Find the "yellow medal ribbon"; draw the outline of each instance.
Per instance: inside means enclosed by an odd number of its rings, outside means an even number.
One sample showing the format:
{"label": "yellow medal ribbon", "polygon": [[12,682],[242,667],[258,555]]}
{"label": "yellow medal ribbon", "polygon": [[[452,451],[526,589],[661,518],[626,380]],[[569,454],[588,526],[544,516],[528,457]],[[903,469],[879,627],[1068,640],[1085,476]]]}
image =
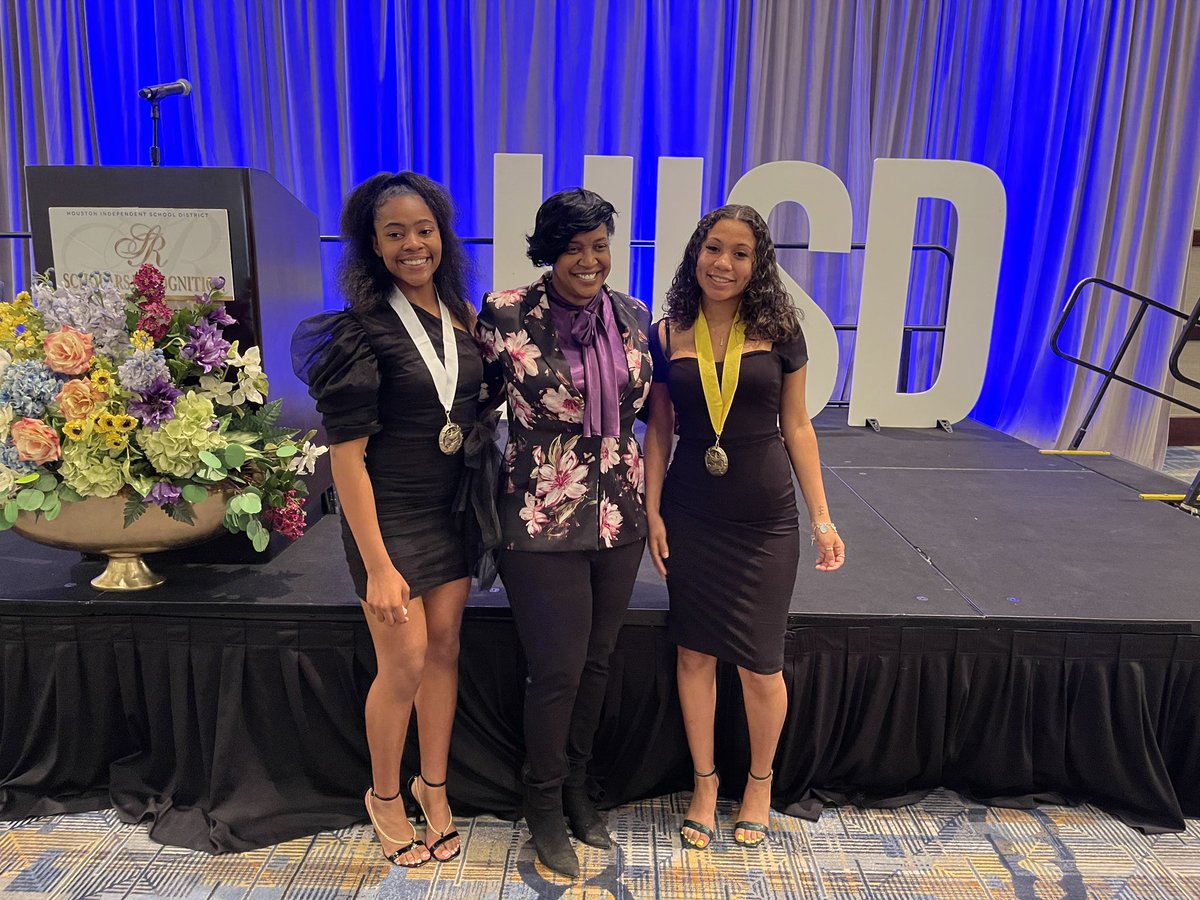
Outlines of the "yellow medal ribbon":
{"label": "yellow medal ribbon", "polygon": [[695,339],[700,377],[707,408],[716,437],[716,444],[706,452],[706,466],[713,475],[724,475],[728,470],[728,457],[720,445],[720,440],[738,385],[743,348],[745,341],[745,324],[736,313],[731,329],[722,376],[718,379],[710,332],[702,309],[698,314],[695,326]]}

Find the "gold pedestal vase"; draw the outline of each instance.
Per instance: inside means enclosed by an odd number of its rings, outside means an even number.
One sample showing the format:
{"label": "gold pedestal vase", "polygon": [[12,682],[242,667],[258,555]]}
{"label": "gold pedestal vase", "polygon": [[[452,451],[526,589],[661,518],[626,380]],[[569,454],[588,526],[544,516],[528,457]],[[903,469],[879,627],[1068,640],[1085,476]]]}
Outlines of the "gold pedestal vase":
{"label": "gold pedestal vase", "polygon": [[63,503],[58,517],[52,521],[28,511],[21,511],[11,530],[30,540],[52,547],[108,556],[108,563],[103,573],[91,580],[92,586],[105,591],[138,591],[161,585],[165,579],[151,570],[142,559],[142,555],[192,545],[209,539],[222,529],[228,491],[214,491],[203,501],[193,506],[194,524],[187,524],[173,520],[158,507],[152,505],[135,521],[127,527],[123,526],[126,498],[120,495],[109,498],[86,498],[81,501]]}

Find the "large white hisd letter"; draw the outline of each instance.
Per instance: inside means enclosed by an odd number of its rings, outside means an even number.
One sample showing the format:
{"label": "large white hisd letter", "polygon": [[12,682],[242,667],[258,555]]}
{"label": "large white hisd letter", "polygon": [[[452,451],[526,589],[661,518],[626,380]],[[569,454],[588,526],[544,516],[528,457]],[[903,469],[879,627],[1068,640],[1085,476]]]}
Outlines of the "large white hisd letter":
{"label": "large white hisd letter", "polygon": [[[993,171],[976,164],[951,160],[879,159],[874,167],[848,424],[864,425],[868,418],[892,427],[933,427],[940,419],[955,423],[965,417],[978,399],[985,375],[1005,228],[1006,202],[1003,186]],[[918,198],[942,198],[954,204],[958,220],[948,311],[938,378],[928,391],[901,393],[897,385]],[[758,166],[743,175],[730,192],[728,202],[753,206],[765,219],[781,201],[803,205],[810,224],[809,246],[812,251],[847,253],[851,243],[852,210],[848,192],[836,174],[822,166],[800,161],[778,161]],[[541,154],[496,154],[494,158],[493,289],[530,284],[538,274],[527,258],[525,236],[531,232],[543,194]],[[657,317],[686,243],[702,213],[702,158],[659,158],[652,307]],[[621,221],[613,240],[611,286],[628,291],[633,199],[633,158],[586,156],[583,184],[613,202]],[[781,277],[804,316],[805,335],[813,362],[807,375],[806,402],[811,416],[826,406],[836,382],[840,351],[833,325],[811,296],[780,268]]]}

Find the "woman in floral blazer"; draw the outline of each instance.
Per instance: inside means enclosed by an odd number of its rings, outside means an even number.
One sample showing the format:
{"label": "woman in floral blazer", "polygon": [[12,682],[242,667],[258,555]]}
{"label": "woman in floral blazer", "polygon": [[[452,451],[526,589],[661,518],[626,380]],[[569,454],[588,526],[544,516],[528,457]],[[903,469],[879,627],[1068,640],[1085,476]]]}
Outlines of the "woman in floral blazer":
{"label": "woman in floral blazer", "polygon": [[530,668],[524,710],[527,759],[523,774],[526,816],[540,860],[549,868],[574,877],[579,865],[562,820],[565,813],[575,837],[597,847],[610,847],[610,835],[583,787],[608,675],[609,660],[627,607],[645,543],[644,474],[641,449],[631,427],[645,403],[653,376],[647,343],[649,312],[643,303],[603,285],[612,263],[609,248],[615,209],[596,193],[577,189],[553,195],[540,207],[528,248],[534,264],[552,266],[551,272],[527,287],[487,295],[475,330],[485,363],[485,388],[493,403],[508,402],[509,433],[499,505],[503,537],[499,566]]}

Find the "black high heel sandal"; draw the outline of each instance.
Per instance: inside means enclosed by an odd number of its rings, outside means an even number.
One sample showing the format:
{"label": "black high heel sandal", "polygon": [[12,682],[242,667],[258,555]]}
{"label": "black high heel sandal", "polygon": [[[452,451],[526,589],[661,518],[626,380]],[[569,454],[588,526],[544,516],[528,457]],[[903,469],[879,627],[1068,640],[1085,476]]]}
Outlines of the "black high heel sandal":
{"label": "black high heel sandal", "polygon": [[[716,805],[714,803],[713,816],[713,827],[709,827],[692,819],[684,819],[679,833],[682,847],[686,849],[704,850],[710,846],[715,839],[715,830],[717,823]],[[693,772],[695,779],[716,777],[719,790],[720,779],[715,767],[708,773]],[[703,834],[704,838],[700,840],[693,840],[684,833],[684,828]]]}
{"label": "black high heel sandal", "polygon": [[[390,802],[401,796],[399,791],[391,797],[382,797],[377,794],[372,787],[368,789],[364,797],[364,804],[377,837],[380,842],[382,852],[384,841],[398,845],[402,843],[392,838],[381,828],[376,819],[371,802],[372,797],[383,802]],[[416,829],[409,823],[413,829],[413,838],[390,854],[383,852],[384,857],[390,864],[412,869],[419,868],[429,861],[424,859],[412,863],[400,862],[399,858],[416,848],[425,846],[424,842],[416,838]]]}
{"label": "black high heel sandal", "polygon": [[[751,848],[760,846],[766,839],[769,833],[769,825],[745,820],[739,820],[734,823],[734,840],[743,846]],[[744,831],[754,831],[759,832],[761,836],[755,840],[749,840],[745,838],[738,838],[736,832],[740,829]],[[773,769],[765,776],[757,776],[748,771],[748,777],[758,782],[770,782],[773,777]]]}
{"label": "black high heel sandal", "polygon": [[437,849],[452,840],[459,837],[459,833],[454,827],[454,820],[452,810],[445,830],[436,829],[425,808],[422,797],[417,792],[415,787],[418,780],[426,787],[433,789],[445,787],[446,781],[432,785],[419,774],[411,778],[409,784],[410,792],[420,808],[423,818],[429,829],[438,834],[438,838],[428,846],[432,859],[440,863],[449,862],[460,855],[462,849],[461,842],[448,857],[441,857],[437,855]]}

